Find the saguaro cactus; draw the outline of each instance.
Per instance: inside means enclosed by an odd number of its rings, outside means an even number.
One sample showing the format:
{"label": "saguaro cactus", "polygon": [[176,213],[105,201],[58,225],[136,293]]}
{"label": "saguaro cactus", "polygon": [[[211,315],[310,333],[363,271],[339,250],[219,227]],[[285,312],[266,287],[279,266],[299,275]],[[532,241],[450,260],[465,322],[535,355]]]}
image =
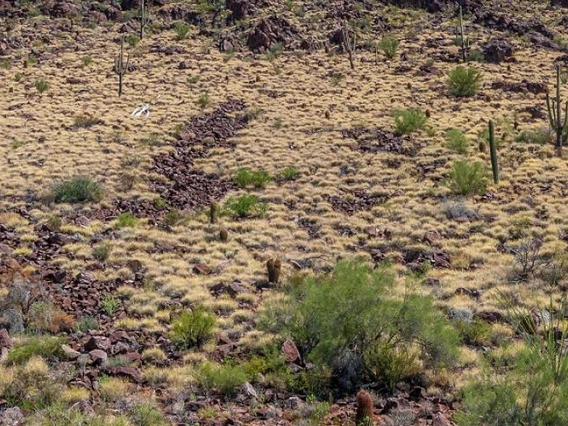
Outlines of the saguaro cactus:
{"label": "saguaro cactus", "polygon": [[342,42],[344,48],[348,54],[351,69],[355,68],[354,62],[354,58],[356,46],[356,31],[350,30],[348,26],[347,21],[344,21],[342,29]]}
{"label": "saguaro cactus", "polygon": [[461,40],[461,47],[463,62],[467,62],[468,58],[467,57],[467,53],[470,47],[470,43],[469,38],[466,38],[464,33],[463,18],[463,13],[462,6],[460,5],[458,6],[459,10],[459,31]]}
{"label": "saguaro cactus", "polygon": [[119,83],[118,96],[120,97],[122,93],[123,79],[124,75],[127,73],[129,65],[129,54],[127,54],[126,64],[124,61],[124,56],[123,52],[124,44],[124,39],[125,38],[121,37],[120,46],[120,51],[119,55],[115,58],[115,62],[114,71],[119,77]]}
{"label": "saguaro cactus", "polygon": [[566,101],[565,108],[564,117],[562,117],[562,113],[560,91],[560,85],[561,81],[560,76],[560,65],[556,64],[556,99],[551,99],[549,94],[546,95],[546,99],[549,123],[556,135],[556,139],[555,148],[556,146],[558,156],[562,157],[562,150],[563,142],[565,142],[568,137],[568,101]]}
{"label": "saguaro cactus", "polygon": [[140,39],[143,39],[145,31],[148,26],[150,22],[150,18],[148,9],[146,5],[146,1],[145,0],[141,0],[140,9]]}
{"label": "saguaro cactus", "polygon": [[497,184],[499,183],[499,175],[497,155],[496,150],[496,146],[494,136],[494,125],[492,119],[489,122],[489,137],[490,153],[492,169],[494,183]]}

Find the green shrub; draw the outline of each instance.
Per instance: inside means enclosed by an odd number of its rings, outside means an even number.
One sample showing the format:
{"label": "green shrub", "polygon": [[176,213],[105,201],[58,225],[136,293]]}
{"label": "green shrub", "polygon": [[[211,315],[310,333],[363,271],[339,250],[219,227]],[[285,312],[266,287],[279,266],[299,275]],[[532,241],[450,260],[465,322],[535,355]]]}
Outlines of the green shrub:
{"label": "green shrub", "polygon": [[247,168],[240,168],[236,173],[234,177],[234,181],[239,187],[244,188],[249,186],[253,186],[256,188],[262,188],[273,179],[268,172],[261,170],[254,170]]}
{"label": "green shrub", "polygon": [[103,262],[107,261],[109,257],[111,252],[111,248],[109,244],[105,243],[103,243],[93,248],[92,254],[95,259],[101,262]]}
{"label": "green shrub", "polygon": [[92,57],[90,56],[84,56],[82,59],[82,63],[85,67],[86,66],[90,65],[93,61]]}
{"label": "green shrub", "polygon": [[392,60],[395,56],[398,47],[400,43],[399,40],[389,37],[384,37],[378,44],[378,46],[383,52],[387,58],[387,59]]}
{"label": "green shrub", "polygon": [[190,312],[184,312],[174,320],[170,333],[170,338],[175,345],[181,349],[188,349],[192,347],[200,347],[208,340],[212,337],[215,324],[215,316],[203,307],[199,307]]}
{"label": "green shrub", "polygon": [[179,41],[184,40],[187,36],[188,32],[189,34],[190,27],[188,24],[181,22],[177,22],[174,27],[174,28],[176,35],[176,39]]}
{"label": "green shrub", "polygon": [[315,374],[325,377],[327,371],[332,373],[332,377],[339,384],[357,386],[367,382],[379,380],[392,386],[396,378],[410,372],[417,374],[419,370],[411,362],[415,359],[427,367],[452,366],[456,360],[458,335],[440,311],[435,308],[430,298],[409,293],[402,299],[392,294],[396,279],[394,273],[385,267],[373,270],[363,263],[343,261],[338,263],[332,275],[318,278],[308,278],[303,284],[288,287],[288,297],[279,302],[270,304],[262,314],[258,324],[261,329],[277,333],[294,341],[305,358],[316,365]]}
{"label": "green shrub", "polygon": [[100,303],[100,305],[103,310],[107,315],[112,316],[115,312],[119,305],[119,300],[115,298],[115,297],[111,295],[107,295]]}
{"label": "green shrub", "polygon": [[548,127],[542,127],[533,129],[523,131],[514,139],[518,142],[539,144],[540,145],[553,144],[555,141],[555,136],[552,132]]}
{"label": "green shrub", "polygon": [[289,166],[281,170],[279,174],[279,180],[284,181],[290,181],[298,179],[300,175],[300,173],[297,168],[293,166]]}
{"label": "green shrub", "polygon": [[131,213],[126,212],[120,214],[117,219],[117,224],[115,225],[119,228],[130,227],[135,227],[138,222],[138,218]]}
{"label": "green shrub", "polygon": [[197,379],[201,386],[209,391],[214,390],[226,396],[234,395],[237,389],[245,383],[248,379],[247,375],[242,366],[230,364],[218,364],[209,362],[205,362],[199,367],[197,374]]}
{"label": "green shrub", "polygon": [[76,330],[83,333],[88,331],[90,330],[94,330],[98,329],[99,325],[97,320],[95,318],[91,317],[84,317],[77,323]]}
{"label": "green shrub", "polygon": [[456,129],[451,129],[446,132],[446,142],[447,140],[446,147],[460,154],[467,154],[469,144],[469,140],[467,138],[460,130]]}
{"label": "green shrub", "polygon": [[33,337],[28,339],[21,343],[15,345],[8,354],[7,362],[13,364],[21,364],[27,361],[34,356],[39,356],[49,361],[54,361],[63,358],[64,354],[60,346],[65,343],[65,339],[59,337],[47,336],[43,336],[41,337]]}
{"label": "green shrub", "polygon": [[13,144],[11,145],[13,149],[17,149],[25,145],[25,142],[21,141],[22,140],[17,140],[11,143]]}
{"label": "green shrub", "polygon": [[406,110],[397,110],[393,112],[393,116],[395,120],[396,132],[398,135],[402,135],[414,132],[423,128],[427,122],[427,117],[423,111],[418,108],[413,108]]}
{"label": "green shrub", "polygon": [[202,108],[206,108],[211,102],[210,96],[208,92],[203,92],[199,97],[197,102],[200,107]]}
{"label": "green shrub", "polygon": [[174,209],[167,212],[162,221],[162,226],[166,228],[170,228],[174,226],[180,225],[186,222],[189,218],[178,210]]}
{"label": "green shrub", "polygon": [[130,416],[134,422],[135,426],[163,426],[170,425],[162,415],[156,407],[151,404],[141,403],[142,404],[137,404],[133,407],[132,412]]}
{"label": "green shrub", "polygon": [[450,172],[449,187],[452,192],[459,195],[481,195],[486,192],[488,181],[485,166],[479,162],[470,163],[466,161],[455,161]]}
{"label": "green shrub", "polygon": [[134,34],[130,34],[125,37],[125,40],[130,47],[135,47],[138,43],[140,40],[138,36]]}
{"label": "green shrub", "polygon": [[235,217],[242,218],[262,216],[266,213],[268,205],[264,202],[261,202],[257,196],[253,195],[242,195],[238,197],[232,197],[227,200],[224,206],[224,211],[228,212]]}
{"label": "green shrub", "polygon": [[467,321],[459,319],[455,321],[455,327],[460,335],[463,343],[467,345],[480,346],[487,345],[490,338],[490,325],[481,319],[475,319],[472,321]]}
{"label": "green shrub", "polygon": [[470,61],[475,62],[483,62],[485,61],[485,57],[482,51],[478,49],[472,49],[469,53],[468,57]]}
{"label": "green shrub", "polygon": [[42,79],[38,80],[34,83],[36,90],[41,94],[42,94],[49,89],[49,84],[46,80]]}
{"label": "green shrub", "polygon": [[103,188],[98,184],[89,178],[82,176],[76,176],[69,180],[58,183],[52,188],[51,197],[56,203],[79,203],[89,201],[98,202],[103,198],[104,192]]}
{"label": "green shrub", "polygon": [[450,92],[452,96],[459,97],[470,97],[475,95],[480,90],[482,78],[482,73],[473,67],[468,67],[458,66],[448,72]]}

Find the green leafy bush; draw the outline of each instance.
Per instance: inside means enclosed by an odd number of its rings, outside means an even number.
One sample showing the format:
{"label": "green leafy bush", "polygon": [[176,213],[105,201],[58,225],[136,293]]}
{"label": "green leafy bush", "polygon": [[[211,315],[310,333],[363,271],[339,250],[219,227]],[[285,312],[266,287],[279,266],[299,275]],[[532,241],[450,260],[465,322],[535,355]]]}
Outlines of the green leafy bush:
{"label": "green leafy bush", "polygon": [[56,203],[78,203],[90,201],[97,202],[101,200],[104,195],[104,191],[102,187],[91,179],[84,176],[76,176],[69,180],[58,183],[52,188],[51,197]]}
{"label": "green leafy bush", "polygon": [[551,130],[547,127],[542,127],[538,128],[532,129],[522,131],[515,139],[518,142],[540,144],[538,145],[554,144],[555,140],[555,136]]}
{"label": "green leafy bush", "polygon": [[262,188],[273,179],[268,172],[261,170],[253,170],[249,168],[240,168],[236,173],[234,177],[235,183],[242,188],[250,186],[254,186],[256,188]]}
{"label": "green leafy bush", "polygon": [[188,349],[192,347],[200,347],[208,340],[212,337],[215,324],[215,316],[203,307],[198,307],[190,312],[185,311],[174,320],[170,333],[170,338],[175,345],[181,349]]}
{"label": "green leafy bush", "polygon": [[227,200],[224,206],[224,210],[228,212],[232,215],[239,218],[255,217],[265,215],[268,206],[266,202],[261,202],[257,196],[253,195],[242,195],[238,197],[232,197]]}
{"label": "green leafy bush", "polygon": [[135,405],[132,410],[131,417],[134,422],[135,426],[166,426],[170,424],[162,415],[158,409],[154,405],[146,403],[141,403]]}
{"label": "green leafy bush", "polygon": [[126,212],[120,214],[117,219],[117,224],[115,225],[119,228],[130,227],[135,227],[138,222],[138,218],[136,218],[136,216],[131,213]]}
{"label": "green leafy bush", "polygon": [[468,139],[460,130],[456,129],[451,129],[446,132],[446,141],[447,139],[446,147],[460,154],[467,154],[469,143]]}
{"label": "green leafy bush", "polygon": [[289,286],[287,298],[269,305],[259,320],[259,328],[274,332],[294,341],[305,358],[316,365],[315,374],[320,374],[320,383],[327,371],[332,373],[330,379],[342,388],[353,388],[363,383],[379,380],[393,387],[398,378],[418,374],[419,369],[415,359],[427,367],[452,366],[456,360],[459,336],[441,312],[434,307],[431,299],[408,292],[404,298],[395,297],[393,290],[396,283],[395,274],[384,266],[372,271],[365,263],[343,261],[338,263],[332,275],[318,278],[308,278],[302,285]]}
{"label": "green leafy bush", "polygon": [[391,60],[395,57],[400,41],[396,39],[389,37],[384,37],[378,44],[378,46],[383,52],[387,58],[387,59]]}
{"label": "green leafy bush", "polygon": [[396,132],[398,135],[402,135],[414,132],[423,128],[426,124],[428,119],[424,112],[418,108],[413,108],[406,110],[396,110],[392,113],[395,120]]}
{"label": "green leafy bush", "polygon": [[49,89],[49,84],[46,80],[42,79],[38,80],[34,83],[36,90],[41,94],[42,94]]}
{"label": "green leafy bush", "polygon": [[210,96],[208,92],[203,92],[199,97],[197,102],[200,107],[202,108],[206,108],[211,102]]}
{"label": "green leafy bush", "polygon": [[470,97],[475,95],[480,90],[482,78],[482,73],[473,67],[468,67],[458,66],[448,72],[450,92],[452,96],[459,97]]}
{"label": "green leafy bush", "polygon": [[459,319],[455,321],[455,326],[464,344],[469,345],[480,346],[487,345],[490,338],[490,325],[481,319],[476,319],[469,321]]}
{"label": "green leafy bush", "polygon": [[470,163],[467,161],[456,161],[453,165],[450,174],[450,178],[448,182],[449,187],[453,193],[466,196],[468,195],[483,194],[486,192],[488,181],[485,166],[479,162]]}
{"label": "green leafy bush", "polygon": [[247,375],[242,366],[231,364],[221,364],[206,362],[199,367],[197,374],[197,379],[201,386],[209,391],[213,390],[217,391],[226,396],[234,395],[237,389],[245,383],[248,379]]}
{"label": "green leafy bush", "polygon": [[125,40],[130,47],[135,47],[138,43],[140,40],[138,36],[134,34],[130,34],[125,37]]}
{"label": "green leafy bush", "polygon": [[104,310],[107,315],[112,316],[115,312],[119,305],[119,300],[115,298],[115,297],[111,295],[107,295],[100,303],[101,308]]}
{"label": "green leafy bush", "polygon": [[65,339],[59,337],[47,336],[43,336],[41,337],[33,337],[28,339],[21,343],[15,345],[8,354],[7,362],[13,364],[21,364],[27,361],[34,356],[40,356],[46,360],[53,361],[63,358],[64,354],[60,346],[65,343]]}
{"label": "green leafy bush", "polygon": [[281,170],[279,174],[279,180],[284,181],[289,181],[296,180],[300,176],[300,172],[297,168],[293,166],[289,166]]}
{"label": "green leafy bush", "polygon": [[92,254],[94,258],[100,262],[104,262],[107,261],[110,255],[112,250],[109,244],[107,243],[102,243],[93,248]]}
{"label": "green leafy bush", "polygon": [[174,27],[174,28],[176,35],[176,39],[179,41],[184,40],[187,36],[188,32],[189,34],[190,27],[189,25],[183,22],[177,22]]}

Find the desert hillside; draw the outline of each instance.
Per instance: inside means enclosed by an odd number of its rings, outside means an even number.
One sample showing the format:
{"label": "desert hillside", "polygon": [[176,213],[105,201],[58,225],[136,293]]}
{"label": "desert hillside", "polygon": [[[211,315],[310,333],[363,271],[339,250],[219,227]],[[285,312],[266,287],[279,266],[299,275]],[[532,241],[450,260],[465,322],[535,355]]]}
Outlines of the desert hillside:
{"label": "desert hillside", "polygon": [[568,305],[568,171],[565,146],[568,142],[568,1],[328,0],[122,0],[82,2],[77,0],[0,0],[0,425],[460,425],[568,425]]}

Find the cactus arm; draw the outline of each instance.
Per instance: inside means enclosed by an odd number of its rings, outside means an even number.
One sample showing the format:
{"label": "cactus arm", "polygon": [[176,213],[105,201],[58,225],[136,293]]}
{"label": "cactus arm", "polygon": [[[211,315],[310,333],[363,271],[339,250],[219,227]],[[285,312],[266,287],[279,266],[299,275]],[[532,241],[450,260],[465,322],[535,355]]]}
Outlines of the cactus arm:
{"label": "cactus arm", "polygon": [[489,122],[489,139],[490,151],[492,170],[494,183],[497,184],[499,183],[499,175],[497,157],[495,142],[494,137],[494,125],[492,119]]}
{"label": "cactus arm", "polygon": [[546,100],[548,116],[551,128],[556,129],[555,119],[554,112],[554,104],[551,105],[551,102],[549,94],[547,92],[546,99]]}

